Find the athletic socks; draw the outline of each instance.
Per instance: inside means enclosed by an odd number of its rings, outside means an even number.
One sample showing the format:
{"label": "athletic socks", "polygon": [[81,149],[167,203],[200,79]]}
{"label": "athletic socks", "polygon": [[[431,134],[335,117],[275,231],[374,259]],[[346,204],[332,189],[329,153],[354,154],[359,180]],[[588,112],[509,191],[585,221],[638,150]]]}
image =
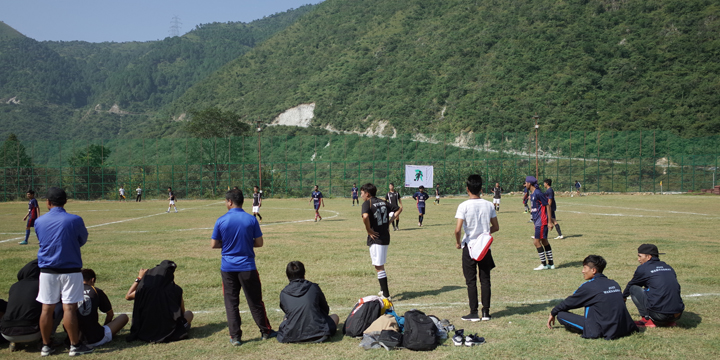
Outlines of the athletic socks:
{"label": "athletic socks", "polygon": [[422,224],[424,219],[424,215],[419,215],[418,219],[420,224]]}
{"label": "athletic socks", "polygon": [[257,214],[258,218],[261,220],[262,220],[262,216],[258,213]]}
{"label": "athletic socks", "polygon": [[561,231],[560,226],[561,225],[557,224],[556,223],[555,228],[558,234],[558,236],[562,236],[562,232]]}
{"label": "athletic socks", "polygon": [[[552,250],[550,244],[549,244],[545,246],[544,246],[547,259],[548,265],[554,265]],[[542,258],[541,259],[542,261]]]}
{"label": "athletic socks", "polygon": [[386,272],[383,270],[378,272],[377,271],[378,280],[384,297],[390,297],[389,291],[388,289],[388,285]]}
{"label": "athletic socks", "polygon": [[537,249],[536,247],[542,265],[547,265],[546,260],[545,252],[543,248],[544,247],[538,247]]}
{"label": "athletic socks", "polygon": [[29,236],[30,234],[30,230],[28,229],[26,229],[25,240],[25,242],[28,242]]}

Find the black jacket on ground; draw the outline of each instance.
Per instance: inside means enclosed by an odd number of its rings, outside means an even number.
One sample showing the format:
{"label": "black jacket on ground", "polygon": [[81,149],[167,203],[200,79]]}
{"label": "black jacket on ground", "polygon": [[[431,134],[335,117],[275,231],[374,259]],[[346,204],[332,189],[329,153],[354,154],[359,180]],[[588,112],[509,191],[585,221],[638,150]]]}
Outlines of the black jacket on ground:
{"label": "black jacket on ground", "polygon": [[18,281],[10,287],[6,312],[0,322],[0,332],[7,335],[11,335],[15,336],[32,334],[39,331],[39,321],[42,310],[42,305],[36,301],[39,289],[39,280],[40,270],[37,259],[35,259],[23,267],[17,274]]}
{"label": "black jacket on ground", "polygon": [[627,285],[622,296],[626,298],[630,296],[630,286],[635,285],[645,288],[647,297],[647,310],[662,314],[675,314],[683,312],[685,307],[680,294],[681,288],[678,282],[674,269],[662,261],[657,257],[652,258],[637,268],[632,279]]}
{"label": "black jacket on ground", "polygon": [[585,324],[582,336],[584,338],[603,338],[610,340],[629,335],[638,330],[627,309],[619,285],[616,281],[609,279],[602,273],[598,273],[592,279],[585,282],[569,297],[552,309],[551,314],[556,317],[559,312],[584,307]]}
{"label": "black jacket on ground", "polygon": [[280,307],[284,311],[285,316],[278,330],[277,340],[282,343],[289,343],[316,340],[324,336],[331,336],[330,323],[334,321],[329,317],[329,307],[322,291],[318,285],[309,281],[303,279],[291,281],[281,292],[280,297]]}

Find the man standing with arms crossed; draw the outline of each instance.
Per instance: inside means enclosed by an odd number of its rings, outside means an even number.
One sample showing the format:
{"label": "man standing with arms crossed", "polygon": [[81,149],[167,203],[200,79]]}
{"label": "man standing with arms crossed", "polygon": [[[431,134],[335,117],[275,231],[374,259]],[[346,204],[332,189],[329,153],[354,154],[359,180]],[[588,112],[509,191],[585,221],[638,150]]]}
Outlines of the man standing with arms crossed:
{"label": "man standing with arms crossed", "polygon": [[264,243],[258,220],[251,215],[242,210],[244,199],[242,191],[234,189],[226,192],[226,205],[228,212],[217,220],[212,234],[211,247],[215,249],[222,249],[221,273],[223,286],[224,300],[230,335],[230,341],[233,346],[240,346],[242,333],[241,326],[241,319],[238,308],[239,304],[239,291],[243,290],[251,313],[261,333],[261,338],[265,340],[278,335],[272,328],[268,319],[262,297],[262,290],[261,283],[255,262],[254,248],[262,247]]}
{"label": "man standing with arms crossed", "polygon": [[80,248],[86,243],[88,236],[87,230],[81,217],[66,212],[64,206],[67,201],[67,196],[64,190],[52,186],[47,192],[47,201],[48,213],[36,220],[35,227],[39,241],[38,262],[40,269],[39,292],[36,300],[42,304],[42,311],[40,319],[40,327],[43,343],[41,355],[46,357],[55,351],[51,346],[51,336],[53,325],[53,314],[56,304],[62,301],[63,305],[63,323],[71,344],[69,355],[73,356],[90,353],[94,351],[80,342],[77,312],[78,307],[77,303],[84,300],[83,289],[83,277],[81,273],[82,263]]}
{"label": "man standing with arms crossed", "polygon": [[[456,249],[462,249],[462,267],[467,286],[470,314],[463,316],[462,320],[475,322],[481,320],[488,321],[492,318],[489,313],[491,293],[490,271],[495,267],[490,248],[481,260],[477,261],[471,258],[467,243],[486,233],[491,234],[500,230],[495,210],[490,202],[480,198],[482,186],[482,179],[480,175],[470,175],[466,182],[466,190],[470,198],[459,205],[455,216],[457,220],[455,229]],[[477,277],[479,271],[480,278],[482,303],[482,319],[478,315],[478,308]],[[461,241],[462,229],[465,233]]]}

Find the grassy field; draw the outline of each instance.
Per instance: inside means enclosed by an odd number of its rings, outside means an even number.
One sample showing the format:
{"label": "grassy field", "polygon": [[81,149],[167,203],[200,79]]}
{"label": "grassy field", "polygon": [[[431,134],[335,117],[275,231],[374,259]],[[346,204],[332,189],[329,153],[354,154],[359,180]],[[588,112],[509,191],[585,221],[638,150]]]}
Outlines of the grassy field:
{"label": "grassy field", "polygon": [[[518,197],[505,196],[498,216],[500,227],[492,247],[497,268],[492,272],[492,322],[464,323],[459,318],[468,312],[466,290],[461,270],[460,251],[454,248],[454,213],[462,198],[442,199],[441,206],[429,205],[424,226],[418,229],[416,212],[411,200],[405,200],[406,212],[401,215],[401,231],[392,232],[387,267],[390,290],[399,314],[414,308],[450,320],[458,327],[487,338],[487,344],[477,348],[455,347],[450,340],[433,352],[362,350],[358,340],[337,335],[329,343],[308,345],[283,345],[274,340],[263,341],[242,299],[244,344],[237,348],[229,345],[219,274],[220,252],[210,248],[210,237],[215,220],[227,211],[220,200],[178,201],[180,212],[166,214],[166,200],[121,203],[112,201],[69,202],[66,211],[83,216],[91,237],[82,250],[84,265],[97,271],[97,286],[107,292],[116,313],[132,311],[132,304],[123,298],[141,267],[153,267],[165,258],[177,262],[176,281],[184,289],[186,307],[196,313],[189,340],[168,344],[127,343],[129,324],[115,340],[86,358],[120,359],[193,358],[329,359],[350,358],[390,358],[394,359],[495,357],[500,358],[690,358],[701,359],[720,358],[720,277],[716,271],[720,250],[718,231],[720,197],[698,196],[610,196],[559,197],[558,216],[566,239],[551,240],[557,269],[552,271],[531,271],[540,262],[531,241],[532,227]],[[279,307],[279,293],[287,282],[284,271],[287,262],[300,259],[306,266],[308,279],[320,284],[332,309],[343,321],[359,297],[376,294],[379,288],[369,257],[358,207],[352,207],[349,199],[329,199],[321,212],[325,220],[313,223],[313,212],[306,199],[266,200],[262,206],[265,247],[256,250],[258,268],[263,284],[264,299],[271,323],[276,329],[283,317]],[[550,309],[582,284],[581,259],[590,254],[602,255],[609,262],[605,274],[625,286],[635,270],[637,245],[649,242],[668,254],[660,257],[676,269],[687,309],[677,328],[653,329],[616,341],[586,340],[559,327],[549,330],[545,326]],[[18,270],[37,254],[37,240],[33,232],[29,246],[16,245],[24,235],[25,202],[0,203],[0,298],[5,298]],[[11,353],[2,345],[0,358],[17,359],[40,355],[36,349]],[[637,319],[637,309],[628,301],[630,313]]]}

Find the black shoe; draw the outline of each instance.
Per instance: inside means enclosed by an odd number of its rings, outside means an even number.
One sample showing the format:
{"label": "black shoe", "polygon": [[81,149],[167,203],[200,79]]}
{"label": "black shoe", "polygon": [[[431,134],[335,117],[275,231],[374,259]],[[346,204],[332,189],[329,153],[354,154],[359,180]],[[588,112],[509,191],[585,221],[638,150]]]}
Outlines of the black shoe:
{"label": "black shoe", "polygon": [[69,353],[69,356],[77,356],[91,353],[95,350],[91,348],[90,348],[84,344],[80,344],[76,345],[71,345]]}
{"label": "black shoe", "polygon": [[462,316],[461,319],[465,321],[469,321],[476,322],[481,320],[477,313],[472,313],[465,316]]}
{"label": "black shoe", "polygon": [[268,339],[277,337],[277,332],[273,330],[271,330],[267,333],[263,333],[262,336],[262,340],[268,340]]}
{"label": "black shoe", "polygon": [[483,309],[482,312],[482,316],[481,320],[483,321],[487,321],[491,320],[491,317],[489,313],[489,310]]}

